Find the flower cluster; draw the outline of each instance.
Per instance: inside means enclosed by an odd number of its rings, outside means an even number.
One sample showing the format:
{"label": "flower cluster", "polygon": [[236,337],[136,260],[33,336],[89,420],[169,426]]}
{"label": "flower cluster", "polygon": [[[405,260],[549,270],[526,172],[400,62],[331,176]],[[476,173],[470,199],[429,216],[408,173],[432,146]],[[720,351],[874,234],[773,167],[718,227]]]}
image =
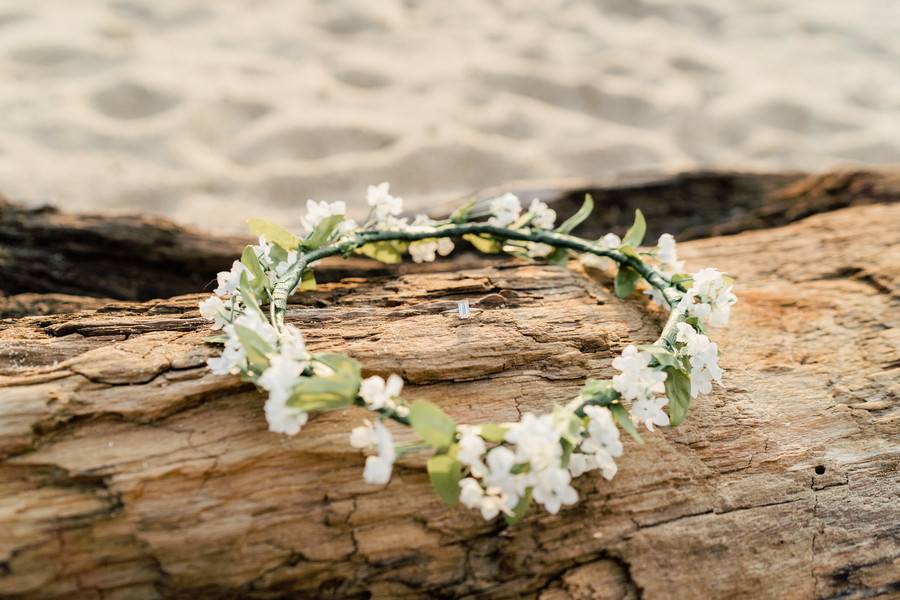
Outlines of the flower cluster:
{"label": "flower cluster", "polygon": [[665,426],[669,425],[668,415],[662,410],[668,403],[668,399],[662,395],[665,391],[664,382],[667,376],[665,372],[650,366],[652,355],[645,351],[638,351],[634,345],[628,345],[619,357],[613,360],[612,366],[621,372],[612,378],[613,388],[625,399],[632,401],[631,411],[634,422],[644,424],[648,430],[653,431],[654,425]]}
{"label": "flower cluster", "polygon": [[721,384],[723,372],[718,363],[718,351],[717,344],[711,342],[707,336],[696,331],[692,326],[685,323],[678,323],[676,340],[681,346],[679,354],[687,359],[691,368],[690,380],[691,384],[691,396],[696,397],[700,394],[710,393],[713,381]]}
{"label": "flower cluster", "polygon": [[[503,515],[512,522],[520,518],[532,501],[552,514],[579,500],[572,479],[594,470],[607,480],[615,477],[624,448],[619,428],[640,442],[637,424],[651,430],[680,423],[691,399],[711,391],[713,382],[721,384],[723,372],[718,363],[718,346],[707,337],[705,327],[726,324],[735,300],[731,279],[711,267],[685,276],[673,236],[661,234],[654,249],[640,248],[646,227],[640,212],[624,237],[610,233],[590,243],[568,233],[589,215],[593,202],[588,198],[580,211],[557,227],[555,210],[537,198],[525,209],[513,193],[466,206],[447,220],[403,216],[403,200],[391,194],[388,182],[367,188],[368,217],[359,223],[347,218],[345,202],[307,201],[302,238],[265,221],[258,227],[259,243],[246,248],[241,259],[217,275],[215,294],[199,303],[200,313],[218,334],[207,340],[225,345],[220,355],[207,360],[212,373],[238,375],[267,393],[264,410],[269,430],[287,435],[297,435],[314,411],[335,410],[354,405],[368,410],[370,418],[350,432],[350,445],[367,453],[362,477],[370,484],[388,484],[398,455],[427,447],[434,451],[427,468],[433,484],[443,500],[478,510],[486,520]],[[320,258],[358,252],[386,262],[398,262],[405,252],[416,262],[430,262],[455,250],[451,237],[463,237],[484,252],[504,251],[531,259],[546,257],[553,264],[564,263],[572,247],[589,250],[580,256],[587,266],[618,265],[615,290],[620,297],[631,295],[640,276],[655,286],[644,292],[673,313],[658,341],[648,346],[628,345],[611,363],[617,373],[608,381],[589,380],[573,402],[542,415],[527,413],[516,423],[458,425],[436,405],[421,399],[408,405],[401,396],[405,384],[399,375],[361,377],[361,366],[348,355],[309,352],[297,327],[284,323],[285,291],[314,285],[311,269]],[[423,443],[399,449],[384,421],[389,419],[413,428]]]}
{"label": "flower cluster", "polygon": [[711,326],[723,326],[729,322],[731,307],[738,300],[732,290],[733,284],[731,280],[715,268],[705,268],[693,274],[691,278],[692,285],[684,295],[678,307],[678,311],[683,311],[692,316]]}

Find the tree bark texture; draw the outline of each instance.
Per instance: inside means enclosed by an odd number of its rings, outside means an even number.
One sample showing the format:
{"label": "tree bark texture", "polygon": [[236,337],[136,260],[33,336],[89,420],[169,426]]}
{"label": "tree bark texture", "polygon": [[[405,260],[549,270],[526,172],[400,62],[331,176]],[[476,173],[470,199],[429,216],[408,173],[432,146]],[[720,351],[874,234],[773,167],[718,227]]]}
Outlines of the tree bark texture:
{"label": "tree bark texture", "polygon": [[[736,276],[739,300],[728,328],[714,330],[726,372],[725,386],[696,401],[684,425],[645,436],[643,446],[626,439],[618,475],[610,483],[591,473],[576,480],[581,502],[553,516],[535,508],[518,527],[483,521],[478,512],[443,506],[429,485],[422,455],[402,458],[388,487],[372,487],[362,481],[363,456],[348,445],[348,433],[365,415],[361,409],[314,415],[298,437],[286,438],[267,432],[261,394],[235,377],[213,376],[203,362],[218,350],[200,341],[210,331],[196,310],[199,294],[142,302],[106,302],[82,311],[0,320],[0,596],[37,598],[274,597],[347,598],[527,597],[554,600],[590,598],[859,598],[900,596],[900,209],[900,188],[879,177],[877,203],[818,214],[787,225],[688,242],[680,247],[690,269],[713,265]],[[461,256],[442,270],[384,275],[383,268],[360,269],[295,298],[287,313],[314,349],[347,351],[363,363],[366,374],[399,372],[409,383],[404,396],[433,399],[460,422],[507,421],[569,401],[587,377],[610,377],[610,361],[626,344],[650,342],[658,335],[661,316],[640,299],[617,300],[607,275],[564,268]],[[819,179],[802,181],[809,206],[831,205],[833,198]],[[466,321],[454,315],[455,301],[466,298],[480,311]],[[786,200],[776,224],[795,219]],[[840,205],[863,203],[852,193]],[[395,429],[399,442],[412,437]]]}

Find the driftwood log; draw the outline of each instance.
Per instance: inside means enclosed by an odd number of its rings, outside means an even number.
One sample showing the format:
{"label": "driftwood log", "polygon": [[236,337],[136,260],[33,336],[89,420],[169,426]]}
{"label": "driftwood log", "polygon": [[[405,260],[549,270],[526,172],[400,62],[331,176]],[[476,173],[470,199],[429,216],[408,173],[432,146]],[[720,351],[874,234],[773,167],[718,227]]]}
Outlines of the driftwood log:
{"label": "driftwood log", "polygon": [[[421,457],[404,458],[385,490],[362,482],[362,457],[347,444],[347,432],[364,415],[356,409],[314,416],[298,437],[284,438],[266,432],[261,395],[235,378],[212,376],[202,364],[215,350],[201,343],[208,330],[196,311],[197,294],[139,303],[89,301],[90,310],[0,320],[0,596],[47,598],[237,597],[384,598],[450,597],[617,598],[843,598],[900,597],[900,209],[900,186],[879,175],[854,174],[849,181],[878,181],[878,194],[831,194],[821,178],[800,181],[813,212],[860,203],[783,226],[683,243],[688,266],[714,265],[737,276],[739,300],[728,328],[716,331],[727,373],[726,387],[696,402],[685,425],[646,436],[642,447],[628,440],[617,477],[611,482],[589,475],[577,480],[581,503],[554,516],[535,510],[516,528],[485,522],[473,511],[445,508],[430,489]],[[603,275],[509,261],[484,262],[463,256],[442,271],[406,272],[391,277],[360,264],[353,278],[338,272],[316,292],[297,297],[288,314],[315,347],[349,351],[372,373],[399,372],[409,381],[408,396],[435,399],[460,422],[511,420],[570,399],[586,377],[611,376],[610,360],[627,343],[653,340],[660,318],[639,299],[617,301]],[[756,216],[747,229],[793,221],[807,214],[786,200],[779,216]],[[466,322],[444,312],[464,297],[483,310]],[[21,287],[8,293],[80,291]],[[17,297],[23,307],[41,299]],[[79,304],[63,296],[60,307]]]}

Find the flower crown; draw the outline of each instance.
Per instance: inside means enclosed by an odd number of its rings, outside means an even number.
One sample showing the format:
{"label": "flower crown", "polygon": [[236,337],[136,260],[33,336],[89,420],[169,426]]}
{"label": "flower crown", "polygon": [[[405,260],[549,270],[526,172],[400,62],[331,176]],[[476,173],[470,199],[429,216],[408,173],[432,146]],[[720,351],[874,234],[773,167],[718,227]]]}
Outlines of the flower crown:
{"label": "flower crown", "polygon": [[[586,240],[570,234],[594,209],[590,195],[576,214],[556,227],[556,212],[536,198],[523,213],[519,199],[513,194],[466,204],[444,221],[418,215],[410,222],[402,214],[402,200],[391,195],[388,183],[368,187],[369,216],[359,224],[345,216],[345,202],[308,202],[302,239],[276,224],[251,219],[250,227],[259,237],[259,245],[248,246],[229,271],[218,273],[216,294],[200,303],[200,313],[225,334],[204,338],[209,343],[225,343],[222,354],[207,361],[215,374],[236,374],[269,392],[264,411],[271,432],[297,435],[311,412],[341,409],[353,405],[369,409],[375,416],[350,433],[350,445],[368,451],[363,475],[368,484],[387,484],[398,454],[424,447],[397,448],[383,422],[386,418],[411,428],[433,453],[426,463],[430,479],[439,496],[450,506],[460,502],[491,520],[502,513],[510,524],[522,518],[533,501],[552,513],[578,500],[571,478],[596,470],[609,481],[617,472],[616,458],[623,454],[619,427],[641,443],[638,427],[678,425],[684,418],[692,399],[722,381],[717,345],[706,336],[706,327],[727,324],[735,298],[732,280],[712,267],[683,275],[673,236],[663,233],[654,249],[640,250],[647,226],[639,209],[624,239],[610,233],[598,240]],[[288,298],[293,292],[315,289],[314,263],[329,256],[360,254],[388,263],[399,263],[407,252],[414,262],[429,262],[454,250],[453,238],[463,238],[484,253],[502,253],[564,265],[573,252],[589,267],[617,266],[613,290],[620,298],[630,297],[643,279],[652,300],[671,313],[654,344],[627,347],[611,364],[619,373],[610,380],[587,380],[576,398],[544,415],[526,414],[516,423],[458,424],[434,403],[419,399],[409,404],[402,399],[403,380],[398,375],[362,377],[359,363],[343,353],[309,353],[298,328],[283,321]]]}

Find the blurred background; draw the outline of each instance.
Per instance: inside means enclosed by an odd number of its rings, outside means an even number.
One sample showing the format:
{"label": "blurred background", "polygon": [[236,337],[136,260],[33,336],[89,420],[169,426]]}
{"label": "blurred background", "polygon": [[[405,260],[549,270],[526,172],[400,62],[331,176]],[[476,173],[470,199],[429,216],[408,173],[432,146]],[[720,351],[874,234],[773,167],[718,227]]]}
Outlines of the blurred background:
{"label": "blurred background", "polygon": [[296,226],[307,198],[347,201],[355,215],[362,211],[365,185],[388,180],[414,210],[503,181],[576,177],[602,181],[628,174],[699,168],[780,171],[900,163],[900,2],[885,0],[782,1],[748,0],[465,1],[131,0],[1,0],[0,9],[0,193],[30,205],[50,203],[69,210],[155,213],[216,231],[243,232],[245,219],[256,215]]}

